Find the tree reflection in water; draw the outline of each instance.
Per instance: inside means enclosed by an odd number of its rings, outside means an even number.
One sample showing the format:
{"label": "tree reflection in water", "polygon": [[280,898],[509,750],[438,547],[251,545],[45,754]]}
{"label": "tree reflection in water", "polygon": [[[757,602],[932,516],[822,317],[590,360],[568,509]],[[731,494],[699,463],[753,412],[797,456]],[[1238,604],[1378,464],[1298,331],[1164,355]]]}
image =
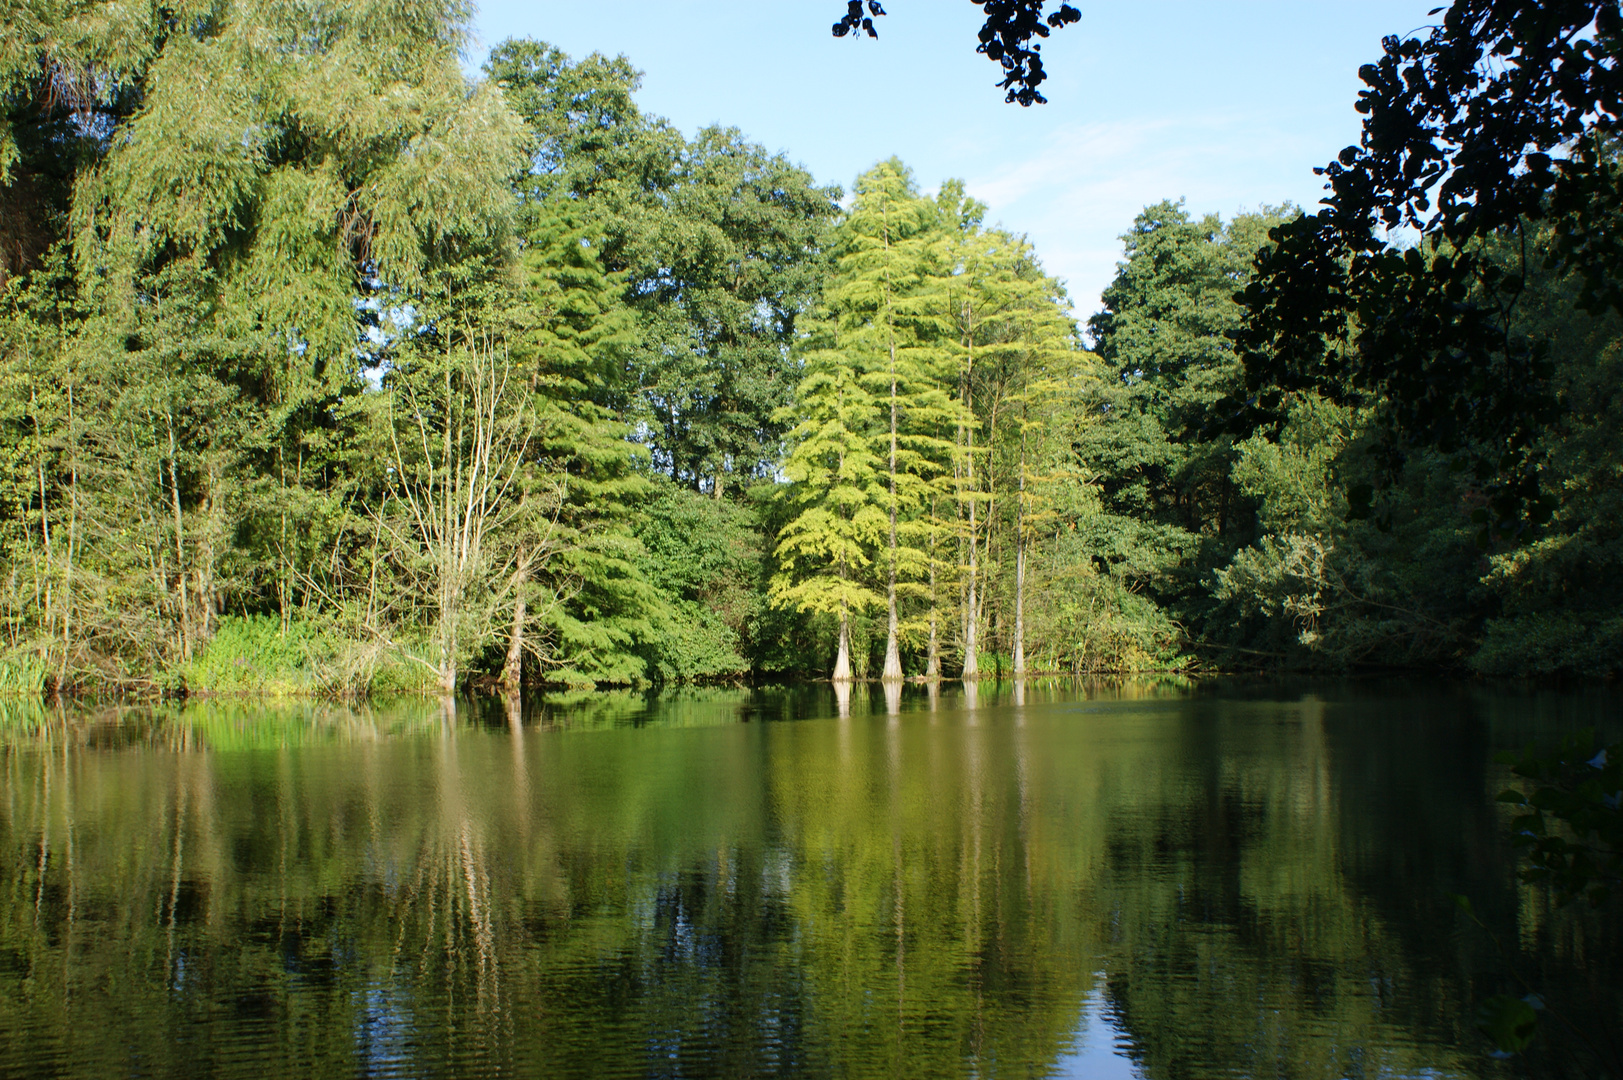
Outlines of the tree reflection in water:
{"label": "tree reflection in water", "polygon": [[1552,914],[1512,877],[1490,752],[1547,728],[1590,722],[1611,703],[1598,697],[1495,698],[1480,692],[1198,694],[1176,686],[1077,689],[1031,682],[1018,686],[868,688],[601,695],[444,710],[436,701],[375,710],[208,705],[98,713],[6,706],[0,900],[0,1032],[8,1075],[741,1075],[1045,1075],[1114,1066],[1122,1076],[1553,1076],[1574,1064],[1553,1046],[1517,1063],[1490,1062],[1469,1023],[1471,1001],[1506,981],[1505,962],[1460,928],[1444,891],[1466,892],[1525,949],[1520,961],[1572,1010],[1601,1024],[1617,1010],[1612,924],[1583,912]]}

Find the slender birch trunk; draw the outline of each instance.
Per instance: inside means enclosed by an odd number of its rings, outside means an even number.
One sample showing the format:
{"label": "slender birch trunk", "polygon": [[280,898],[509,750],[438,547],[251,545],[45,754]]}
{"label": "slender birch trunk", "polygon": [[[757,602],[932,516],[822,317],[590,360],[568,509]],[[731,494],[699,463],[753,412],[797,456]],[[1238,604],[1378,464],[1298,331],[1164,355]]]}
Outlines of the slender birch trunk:
{"label": "slender birch trunk", "polygon": [[225,528],[219,496],[220,482],[218,462],[212,452],[208,457],[203,520],[204,528],[195,572],[197,621],[196,638],[205,643],[214,635],[218,606],[217,585],[216,581],[217,551],[216,540]]}
{"label": "slender birch trunk", "polygon": [[64,687],[73,644],[74,589],[74,575],[79,526],[79,476],[76,433],[74,386],[70,376],[67,388],[67,435],[69,470],[69,526],[62,595],[63,622],[62,626],[63,648],[59,662],[56,686],[59,693]]}
{"label": "slender birch trunk", "polygon": [[36,380],[30,377],[30,409],[33,418],[36,452],[36,475],[40,504],[40,528],[42,543],[41,552],[44,568],[43,574],[36,574],[35,601],[41,600],[39,593],[42,581],[44,593],[42,605],[43,622],[49,636],[54,633],[56,615],[53,584],[54,556],[50,525],[46,461],[46,440],[41,421],[41,410],[38,405]]}
{"label": "slender birch trunk", "polygon": [[[462,460],[460,455],[453,455],[453,446],[461,444],[461,432],[457,431],[453,437],[454,417],[459,421],[462,413],[454,408],[452,365],[448,361],[444,371],[444,388],[447,416],[442,435],[443,457],[448,472],[443,492],[443,515],[441,555],[439,622],[441,656],[439,678],[441,690],[448,695],[456,690],[458,670],[457,610],[461,593],[455,539],[458,533],[455,522],[455,503],[461,491]],[[447,361],[451,358],[448,342]]]}
{"label": "slender birch trunk", "polygon": [[897,423],[898,411],[894,340],[890,346],[889,513],[887,615],[887,642],[882,678],[886,680],[898,680],[903,677],[899,654],[899,625],[897,595],[898,512],[897,505]]}
{"label": "slender birch trunk", "polygon": [[1026,554],[1026,540],[1024,527],[1026,448],[1025,435],[1022,433],[1015,529],[1016,559],[1015,619],[1012,662],[1014,675],[1017,679],[1024,676],[1026,669],[1024,642],[1024,593]]}
{"label": "slender birch trunk", "polygon": [[936,545],[934,521],[936,506],[932,499],[930,511],[932,524],[931,525],[929,555],[929,612],[928,616],[929,630],[925,675],[928,680],[940,679],[939,614],[937,588]]}
{"label": "slender birch trunk", "polygon": [[973,307],[967,299],[964,306],[966,359],[965,376],[965,402],[968,421],[965,437],[967,486],[969,493],[968,577],[965,609],[963,678],[972,680],[979,677],[978,652],[979,599],[978,590],[978,527],[977,510],[978,490],[974,459],[973,366]]}
{"label": "slender birch trunk", "polygon": [[[288,554],[289,538],[289,519],[285,509],[279,514],[279,535],[277,547],[277,579],[276,586],[278,610],[281,626],[281,633],[285,637],[290,629],[291,615],[291,568]],[[287,505],[289,490],[284,446],[277,446],[277,465],[278,479],[283,495],[283,507]]]}

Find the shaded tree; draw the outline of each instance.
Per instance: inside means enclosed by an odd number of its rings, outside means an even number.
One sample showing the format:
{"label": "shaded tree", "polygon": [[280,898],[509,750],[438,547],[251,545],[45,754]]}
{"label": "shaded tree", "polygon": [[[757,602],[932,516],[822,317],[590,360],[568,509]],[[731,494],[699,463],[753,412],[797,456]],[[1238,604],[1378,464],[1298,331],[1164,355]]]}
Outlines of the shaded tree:
{"label": "shaded tree", "polygon": [[1531,270],[1523,257],[1507,263],[1489,256],[1484,247],[1501,234],[1526,247],[1535,224],[1548,221],[1555,240],[1541,253],[1547,265],[1577,274],[1584,308],[1617,310],[1623,249],[1616,226],[1623,175],[1609,146],[1623,111],[1623,77],[1614,60],[1623,38],[1623,14],[1608,0],[1521,3],[1457,0],[1424,38],[1385,37],[1381,59],[1363,67],[1359,109],[1365,116],[1361,140],[1320,171],[1328,180],[1324,209],[1280,228],[1244,295],[1249,317],[1238,339],[1246,358],[1246,392],[1234,401],[1238,425],[1278,424],[1290,392],[1312,389],[1341,404],[1381,399],[1388,482],[1411,450],[1431,446],[1462,461],[1486,497],[1479,516],[1483,539],[1517,535],[1549,519],[1551,503],[1539,480],[1538,435],[1558,413],[1547,357],[1515,332],[1515,313]]}

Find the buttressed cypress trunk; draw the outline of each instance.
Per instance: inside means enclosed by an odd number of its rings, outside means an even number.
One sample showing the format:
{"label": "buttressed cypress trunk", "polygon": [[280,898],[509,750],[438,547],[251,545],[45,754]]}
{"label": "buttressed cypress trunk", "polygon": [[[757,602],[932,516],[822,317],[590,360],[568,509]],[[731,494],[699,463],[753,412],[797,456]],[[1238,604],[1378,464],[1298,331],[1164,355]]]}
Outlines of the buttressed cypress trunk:
{"label": "buttressed cypress trunk", "polygon": [[839,625],[837,655],[832,677],[835,682],[849,682],[851,678],[851,670],[849,640],[849,611],[842,605]]}

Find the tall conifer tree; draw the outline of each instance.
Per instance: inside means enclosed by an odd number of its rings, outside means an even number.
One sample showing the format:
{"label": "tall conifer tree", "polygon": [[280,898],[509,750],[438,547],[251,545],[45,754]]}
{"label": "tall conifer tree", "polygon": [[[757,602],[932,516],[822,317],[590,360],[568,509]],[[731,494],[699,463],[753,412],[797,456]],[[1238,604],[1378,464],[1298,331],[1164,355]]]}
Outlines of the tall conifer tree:
{"label": "tall conifer tree", "polygon": [[936,224],[935,206],[919,196],[908,169],[893,158],[864,174],[857,182],[857,198],[838,235],[837,269],[826,293],[834,321],[835,345],[864,376],[864,381],[878,401],[881,414],[873,451],[884,463],[887,530],[882,572],[887,624],[883,679],[901,679],[899,592],[926,574],[928,554],[919,545],[915,521],[927,498],[931,483],[950,459],[950,446],[934,434],[952,407],[937,378],[937,355],[927,307],[919,302],[929,283],[930,244]]}
{"label": "tall conifer tree", "polygon": [[840,682],[852,677],[850,620],[852,615],[884,603],[869,582],[867,574],[884,542],[888,526],[883,461],[873,450],[873,436],[880,423],[879,402],[864,385],[863,373],[846,353],[825,347],[811,355],[791,415],[800,421],[788,434],[793,446],[782,470],[791,483],[786,495],[795,513],[779,533],[775,554],[779,563],[768,590],[773,605],[837,617],[837,649],[832,678]]}

